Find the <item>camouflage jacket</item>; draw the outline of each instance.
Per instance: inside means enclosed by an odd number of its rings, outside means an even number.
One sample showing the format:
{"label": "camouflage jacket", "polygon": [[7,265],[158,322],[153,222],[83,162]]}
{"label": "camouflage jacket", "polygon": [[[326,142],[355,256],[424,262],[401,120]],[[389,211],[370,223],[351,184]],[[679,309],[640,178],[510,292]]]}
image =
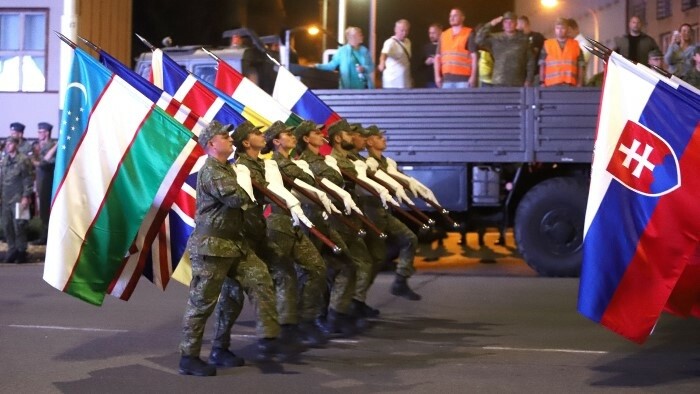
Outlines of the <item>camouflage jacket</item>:
{"label": "camouflage jacket", "polygon": [[[290,234],[297,234],[292,225],[291,215],[274,203],[271,203],[271,213],[265,218],[263,214],[264,209],[262,205],[244,210],[244,218],[246,225],[245,233],[247,238],[257,242],[266,238],[266,232],[268,227],[272,230]],[[265,177],[265,167],[264,160],[259,158],[253,158],[242,152],[237,159],[237,164],[246,166],[250,171],[253,180],[263,186],[268,186]],[[256,198],[259,201],[266,201],[264,196],[258,196],[256,190]]]}
{"label": "camouflage jacket", "polygon": [[371,157],[375,159],[378,163],[380,165],[377,167],[385,172],[387,172],[388,167],[388,163],[387,158],[382,155],[378,157],[371,154],[369,154],[369,157]]}
{"label": "camouflage jacket", "polygon": [[34,192],[34,167],[27,156],[17,151],[16,156],[12,157],[8,154],[5,154],[0,163],[0,198],[3,204],[13,204],[19,202],[22,197],[31,197]]}
{"label": "camouflage jacket", "polygon": [[301,153],[300,158],[308,163],[311,170],[316,177],[327,179],[342,188],[345,184],[343,176],[325,162],[324,158],[321,154],[316,154],[307,149]]}
{"label": "camouflage jacket", "polygon": [[518,31],[514,35],[509,36],[502,32],[498,33],[491,33],[492,27],[489,22],[478,31],[476,36],[477,44],[486,48],[492,52],[494,59],[494,64],[492,78],[492,84],[500,86],[522,87],[526,81],[532,84],[536,66],[536,58],[533,50],[530,44],[529,37]]}
{"label": "camouflage jacket", "polygon": [[314,187],[315,183],[314,178],[299,167],[289,158],[282,155],[277,152],[275,152],[272,157],[277,163],[281,173],[289,178],[293,180],[298,179]]}
{"label": "camouflage jacket", "polygon": [[222,257],[239,257],[243,252],[241,245],[243,241],[242,231],[243,221],[243,215],[241,207],[251,201],[246,192],[238,185],[235,172],[228,163],[222,163],[208,156],[198,175],[196,193],[195,228],[188,241],[188,249],[191,254],[207,255]]}

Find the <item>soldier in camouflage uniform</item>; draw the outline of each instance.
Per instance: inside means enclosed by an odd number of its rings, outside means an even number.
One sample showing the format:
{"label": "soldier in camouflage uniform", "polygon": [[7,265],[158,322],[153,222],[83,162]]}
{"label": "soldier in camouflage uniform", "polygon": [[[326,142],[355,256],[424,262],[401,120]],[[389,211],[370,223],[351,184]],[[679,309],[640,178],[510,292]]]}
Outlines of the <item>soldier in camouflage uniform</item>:
{"label": "soldier in camouflage uniform", "polygon": [[[479,46],[488,49],[492,53],[494,60],[492,79],[494,86],[504,86],[515,87],[532,86],[534,78],[537,58],[534,51],[530,44],[529,36],[515,29],[517,18],[513,12],[507,12],[502,16],[498,17],[487,23],[477,32],[476,41]],[[492,29],[502,22],[504,32],[492,33]]]}
{"label": "soldier in camouflage uniform", "polygon": [[10,136],[16,138],[18,142],[17,143],[17,151],[27,156],[29,156],[32,149],[31,143],[30,143],[23,137],[25,128],[24,124],[17,122],[15,122],[10,124],[10,132],[11,130]]}
{"label": "soldier in camouflage uniform", "polygon": [[[244,211],[246,237],[259,255],[263,257],[273,278],[275,285],[278,315],[282,330],[283,339],[292,343],[302,340],[313,346],[320,346],[326,338],[311,324],[320,312],[319,302],[321,298],[325,265],[318,252],[309,239],[298,227],[300,221],[310,225],[301,208],[300,203],[279,181],[271,171],[279,172],[274,161],[267,162],[259,157],[261,151],[266,145],[266,141],[259,127],[254,126],[249,122],[244,122],[234,130],[234,142],[237,149],[237,164],[245,166],[249,169],[253,180],[266,187],[283,201],[288,207],[281,207],[274,203],[270,205],[271,213],[264,219],[261,205]],[[304,288],[300,295],[295,267],[295,263],[304,273]],[[303,309],[304,333],[299,330],[300,316],[300,304]]]}
{"label": "soldier in camouflage uniform", "polygon": [[[367,198],[367,202],[363,206],[364,211],[367,215],[388,237],[386,241],[376,238],[370,238],[366,242],[373,256],[381,259],[377,264],[382,264],[386,256],[386,242],[392,242],[397,245],[399,252],[395,280],[391,289],[391,294],[413,300],[420,300],[421,296],[413,291],[407,284],[407,280],[415,273],[414,260],[418,244],[417,236],[402,222],[380,206],[374,197],[374,202]],[[386,148],[386,136],[373,124],[365,129],[366,141],[366,148],[369,155],[366,161],[373,164],[367,166],[375,171],[380,170],[387,174],[388,168],[387,159],[381,154]],[[406,196],[402,189],[400,196]],[[407,197],[401,199],[405,201]]]}
{"label": "soldier in camouflage uniform", "polygon": [[[408,287],[406,278],[413,274],[413,260],[417,247],[417,237],[400,221],[391,215],[384,200],[390,200],[386,197],[381,197],[382,191],[388,193],[387,189],[383,187],[365,179],[365,182],[375,186],[376,190],[380,193],[380,198],[362,189],[358,190],[360,206],[368,217],[390,238],[382,239],[373,235],[368,236],[365,241],[372,258],[372,272],[367,284],[368,289],[386,258],[386,242],[392,241],[397,243],[401,251],[399,263],[400,268],[391,290],[392,294],[412,300],[419,300],[420,296],[414,292]],[[338,165],[342,168],[348,168],[348,172],[355,171],[356,164],[353,159],[364,162],[364,158],[360,156],[358,150],[363,148],[367,138],[362,135],[367,135],[368,131],[361,127],[341,123],[343,132],[333,138],[333,155],[338,161]],[[403,190],[401,195],[405,196]]]}
{"label": "soldier in camouflage uniform", "polygon": [[[203,333],[206,321],[216,307],[218,316],[223,314],[224,305],[216,303],[225,280],[238,283],[248,293],[254,304],[258,319],[257,330],[260,338],[259,346],[264,349],[285,350],[277,338],[280,332],[275,306],[272,281],[265,265],[247,245],[241,232],[243,217],[241,207],[252,202],[240,182],[246,182],[245,176],[237,177],[236,173],[226,160],[233,151],[231,138],[229,134],[230,126],[214,121],[199,136],[199,142],[208,156],[198,176],[195,221],[195,228],[187,244],[192,266],[192,277],[188,301],[183,320],[182,340],[180,344],[181,359],[179,366],[179,373],[203,376],[216,375],[215,367],[204,363],[199,357]],[[214,341],[209,363],[221,366],[241,366],[243,360],[228,351],[228,337],[223,343]]]}
{"label": "soldier in camouflage uniform", "polygon": [[0,163],[0,198],[2,209],[2,223],[7,245],[7,253],[4,260],[5,263],[25,263],[27,258],[27,229],[28,219],[16,219],[16,207],[18,203],[22,210],[27,210],[34,193],[34,168],[29,158],[24,154],[18,151],[18,139],[10,136],[6,141],[5,154]]}

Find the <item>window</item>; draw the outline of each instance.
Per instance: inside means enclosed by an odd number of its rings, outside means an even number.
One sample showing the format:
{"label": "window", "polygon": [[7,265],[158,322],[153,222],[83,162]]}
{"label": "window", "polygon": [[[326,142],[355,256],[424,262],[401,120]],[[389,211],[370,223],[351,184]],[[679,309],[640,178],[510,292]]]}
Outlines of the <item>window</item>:
{"label": "window", "polygon": [[671,16],[671,4],[670,0],[657,0],[656,7],[656,18],[658,19],[662,19],[667,18]]}
{"label": "window", "polygon": [[698,0],[682,0],[681,5],[681,9],[682,11],[686,11],[696,7],[698,6]]}
{"label": "window", "polygon": [[0,91],[42,92],[46,90],[47,31],[48,12],[46,10],[26,9],[16,10],[0,9]]}

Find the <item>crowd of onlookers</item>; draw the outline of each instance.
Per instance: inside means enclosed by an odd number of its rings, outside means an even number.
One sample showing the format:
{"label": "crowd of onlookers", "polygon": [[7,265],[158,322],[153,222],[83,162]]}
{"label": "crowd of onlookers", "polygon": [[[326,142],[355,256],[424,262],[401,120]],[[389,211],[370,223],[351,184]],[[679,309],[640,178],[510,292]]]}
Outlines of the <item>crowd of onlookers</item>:
{"label": "crowd of onlookers", "polygon": [[[449,15],[449,27],[445,29],[438,23],[431,24],[428,29],[429,42],[422,48],[420,69],[426,80],[424,87],[459,88],[502,86],[514,87],[527,86],[568,86],[599,85],[602,81],[602,71],[586,81],[586,68],[592,66],[591,53],[584,47],[591,46],[580,32],[576,20],[567,18],[558,18],[554,23],[554,37],[547,39],[540,33],[531,30],[528,17],[508,12],[474,28],[464,25],[465,15],[459,8],[453,8]],[[614,50],[632,61],[654,67],[684,80],[696,87],[700,87],[700,47],[694,43],[692,27],[685,22],[673,35],[670,44],[664,55],[654,39],[642,31],[642,20],[634,15],[629,21],[627,34],[616,39]],[[360,27],[348,27],[346,31],[347,44],[342,46],[328,63],[315,65],[319,69],[340,71],[340,88],[360,89],[374,88],[373,73],[375,69],[369,50],[362,44],[364,38]],[[382,88],[409,88],[414,86],[410,67],[414,59],[409,35],[410,22],[404,18],[396,22],[393,36],[384,42],[376,69],[381,74]]]}
{"label": "crowd of onlookers", "polygon": [[51,139],[52,125],[46,122],[40,122],[37,126],[38,139],[32,143],[24,138],[25,125],[14,121],[10,126],[10,135],[3,143],[0,161],[0,213],[4,240],[7,244],[7,252],[1,261],[5,263],[22,263],[27,261],[28,233],[28,222],[37,212],[41,220],[38,238],[32,244],[42,245],[46,244],[57,143]]}

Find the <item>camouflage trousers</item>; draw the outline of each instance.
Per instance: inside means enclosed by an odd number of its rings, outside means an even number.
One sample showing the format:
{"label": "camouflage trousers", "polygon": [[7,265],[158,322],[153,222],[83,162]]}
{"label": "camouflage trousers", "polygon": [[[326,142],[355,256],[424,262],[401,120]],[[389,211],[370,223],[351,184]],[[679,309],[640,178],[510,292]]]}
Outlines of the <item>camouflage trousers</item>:
{"label": "camouflage trousers", "polygon": [[192,275],[188,300],[183,320],[182,338],[180,349],[182,355],[199,356],[205,324],[208,318],[216,307],[216,333],[212,346],[226,348],[230,345],[230,330],[242,307],[243,295],[240,289],[244,289],[254,304],[257,316],[257,331],[259,336],[267,338],[276,338],[280,331],[275,308],[272,281],[265,265],[255,254],[249,251],[246,255],[238,258],[191,255]]}
{"label": "camouflage trousers", "polygon": [[337,312],[348,313],[355,291],[357,268],[354,261],[349,256],[349,249],[340,233],[335,230],[337,223],[327,221],[324,217],[320,208],[316,206],[307,205],[303,205],[304,211],[307,216],[316,226],[318,230],[324,234],[339,247],[344,251],[338,256],[329,248],[313,235],[309,235],[313,243],[320,252],[327,265],[327,277],[329,285],[327,290],[324,294],[324,303]]}
{"label": "camouflage trousers", "polygon": [[14,252],[25,252],[27,249],[27,230],[28,220],[23,220],[15,219],[15,203],[2,203],[2,215],[1,220],[3,229],[7,244],[7,253],[8,255]]}
{"label": "camouflage trousers", "polygon": [[275,253],[279,254],[268,264],[276,289],[278,317],[281,324],[296,324],[300,321],[313,321],[321,312],[324,306],[323,297],[325,282],[326,265],[317,249],[307,235],[300,231],[296,231],[294,235],[269,229],[267,242],[275,245]]}
{"label": "camouflage trousers", "polygon": [[373,258],[373,262],[374,272],[373,279],[381,268],[387,257],[387,242],[391,242],[398,247],[399,253],[397,264],[396,273],[405,277],[410,277],[415,273],[414,260],[417,248],[418,242],[417,236],[402,222],[391,214],[389,210],[385,209],[377,198],[371,197],[361,199],[362,208],[369,219],[373,221],[378,228],[388,236],[384,241],[375,236],[368,236],[365,241]]}

